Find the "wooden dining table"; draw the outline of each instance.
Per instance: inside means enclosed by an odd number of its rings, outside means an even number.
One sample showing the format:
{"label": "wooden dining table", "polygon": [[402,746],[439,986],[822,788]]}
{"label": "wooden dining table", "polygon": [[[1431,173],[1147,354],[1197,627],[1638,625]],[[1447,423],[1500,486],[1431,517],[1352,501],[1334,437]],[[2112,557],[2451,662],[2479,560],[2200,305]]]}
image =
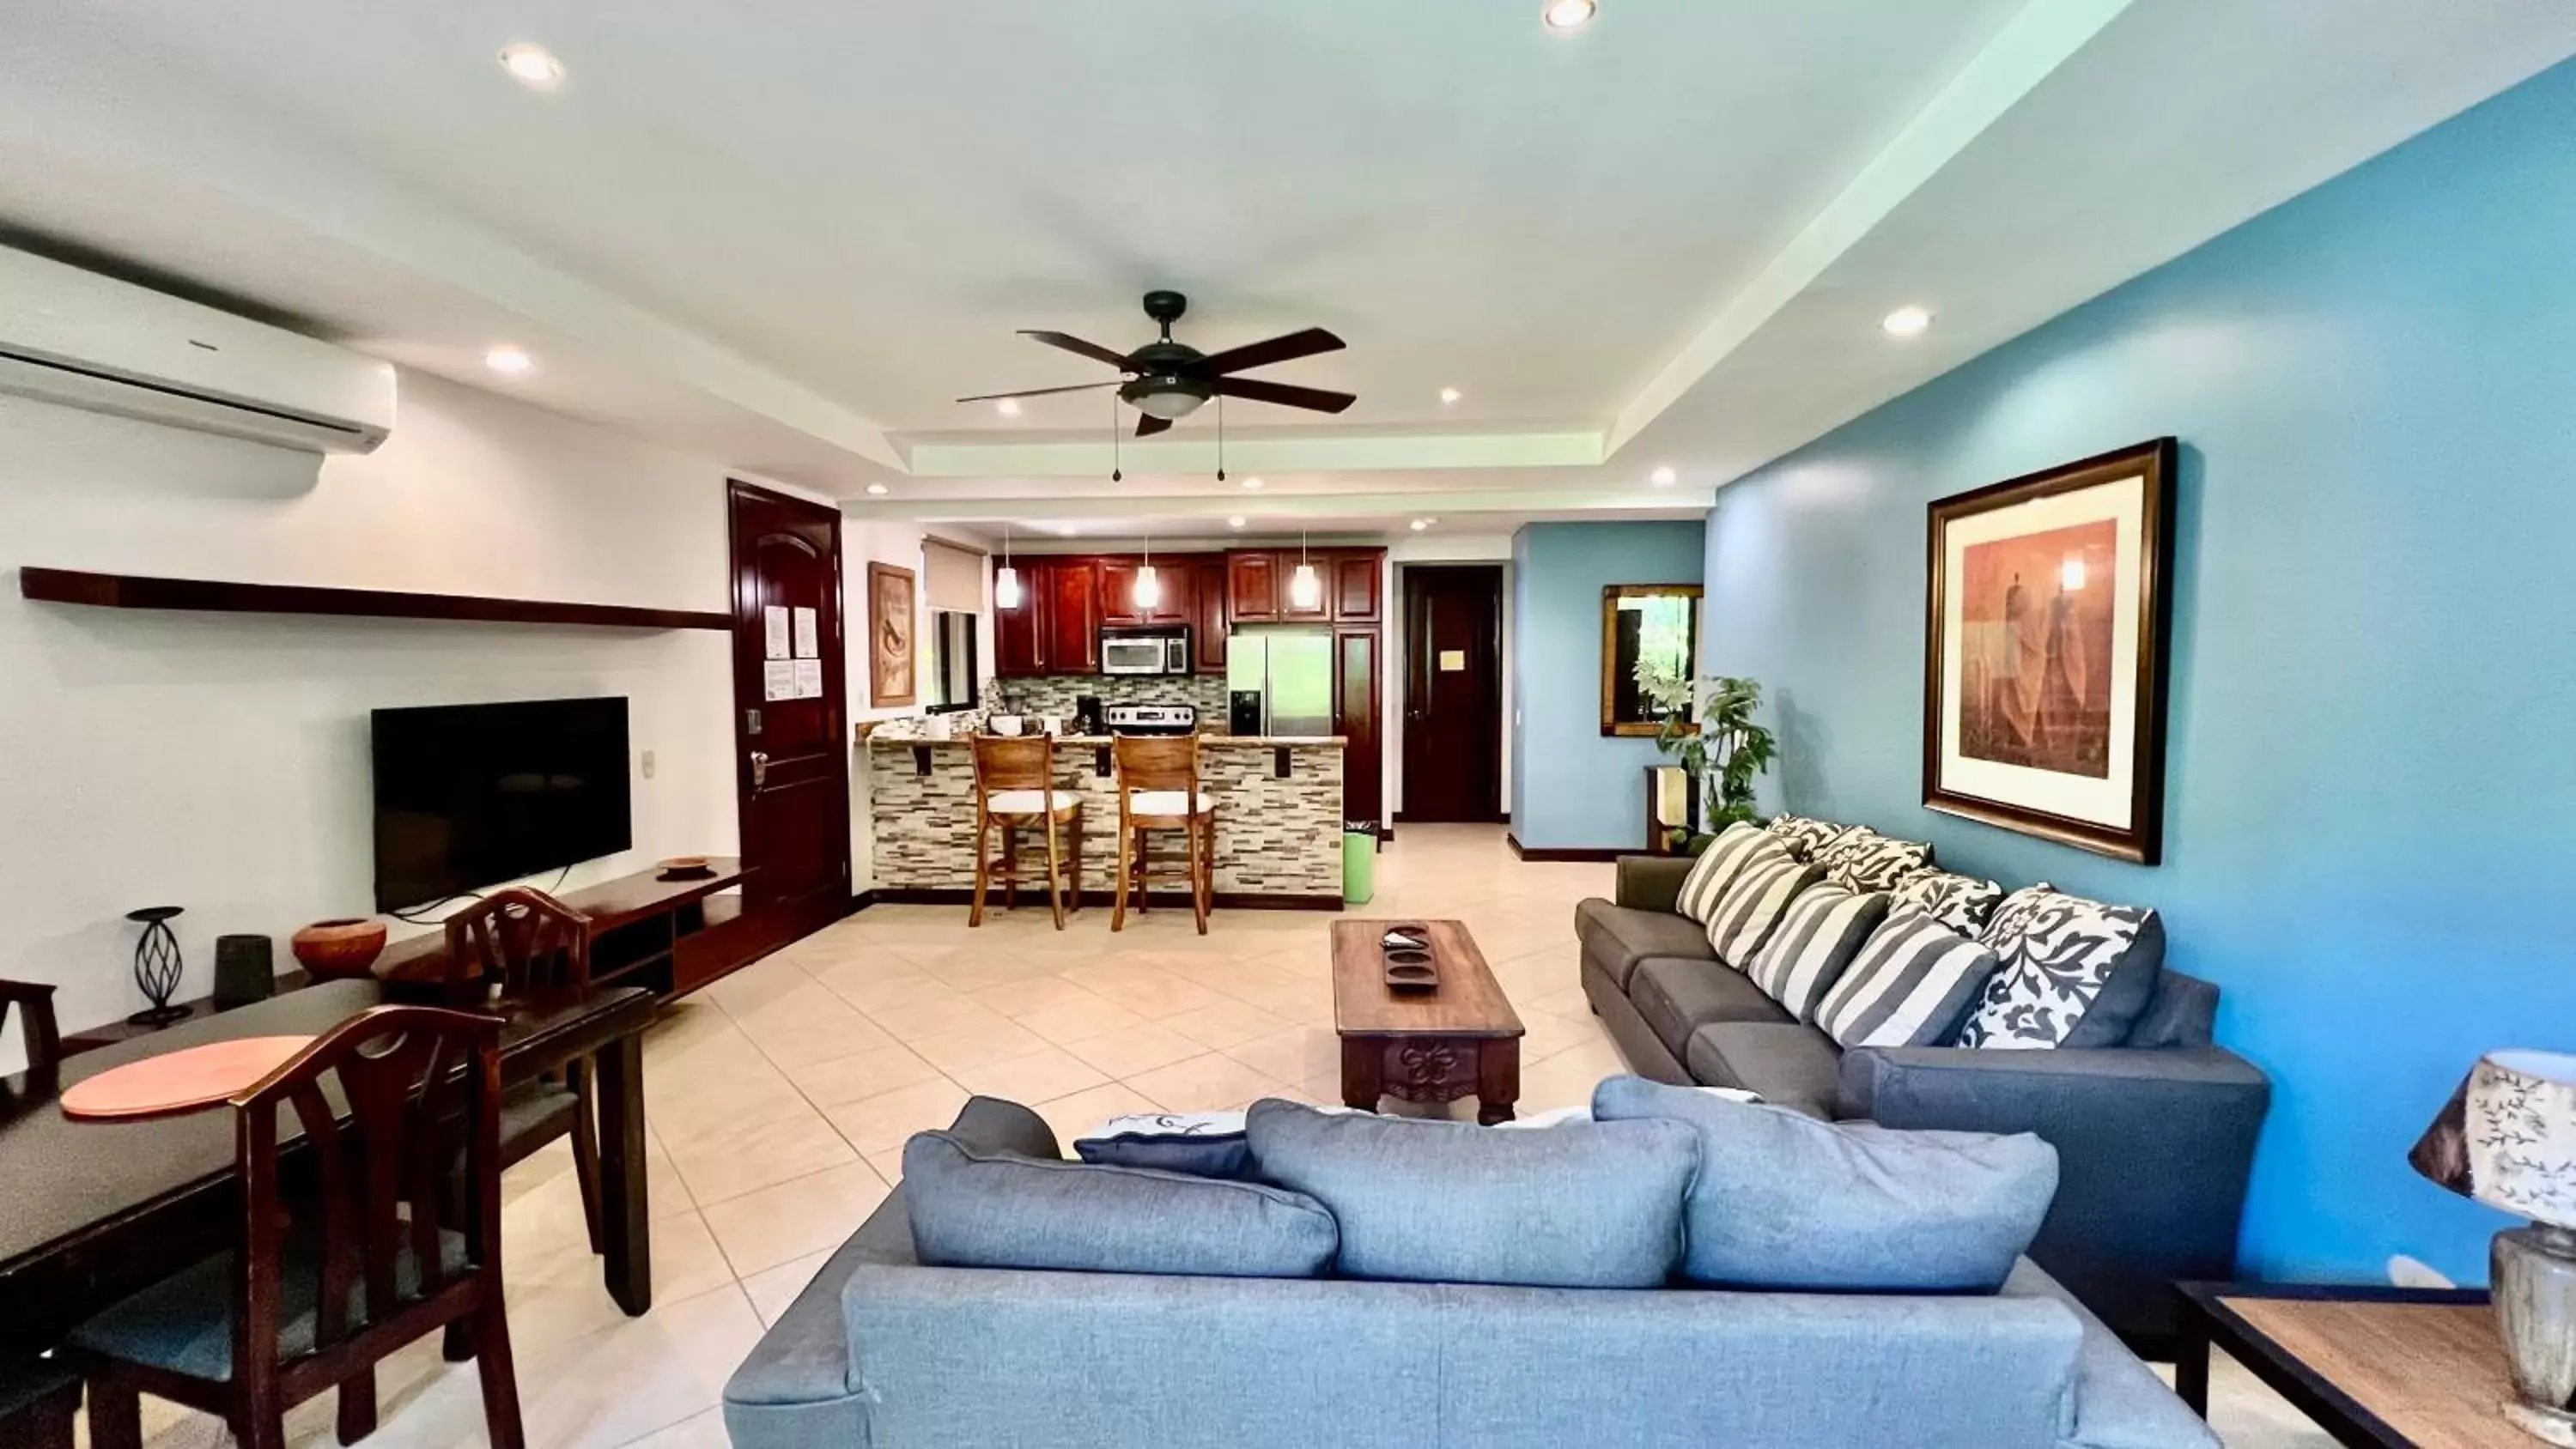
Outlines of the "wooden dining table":
{"label": "wooden dining table", "polygon": [[[318,1034],[356,1012],[403,998],[396,987],[361,978],[322,983],[70,1058],[50,1075],[31,1072],[0,1079],[0,1348],[42,1351],[80,1321],[237,1240],[242,1221],[233,1112],[225,1107],[151,1120],[108,1122],[74,1120],[61,1111],[60,1092],[78,1081],[135,1060],[216,1041],[262,1036]],[[595,1064],[600,1137],[604,1274],[609,1295],[631,1316],[652,1306],[641,1041],[656,1012],[652,993],[636,988],[596,988],[578,995],[498,1002],[487,1008],[503,1016],[501,1071],[506,1088],[588,1056]],[[290,1119],[279,1124],[283,1142],[301,1134]]]}

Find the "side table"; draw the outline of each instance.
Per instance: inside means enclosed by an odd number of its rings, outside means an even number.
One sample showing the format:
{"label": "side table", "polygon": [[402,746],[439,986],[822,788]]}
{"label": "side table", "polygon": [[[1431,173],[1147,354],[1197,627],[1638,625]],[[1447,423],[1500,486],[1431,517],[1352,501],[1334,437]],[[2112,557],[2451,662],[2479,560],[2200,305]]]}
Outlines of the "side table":
{"label": "side table", "polygon": [[2364,1449],[2537,1449],[2538,1443],[2504,1418],[2499,1406],[2514,1397],[2485,1290],[2434,1290],[2344,1285],[2184,1283],[2175,1389],[2193,1410],[2207,1417],[2210,1349],[2222,1348],[2343,1444]]}

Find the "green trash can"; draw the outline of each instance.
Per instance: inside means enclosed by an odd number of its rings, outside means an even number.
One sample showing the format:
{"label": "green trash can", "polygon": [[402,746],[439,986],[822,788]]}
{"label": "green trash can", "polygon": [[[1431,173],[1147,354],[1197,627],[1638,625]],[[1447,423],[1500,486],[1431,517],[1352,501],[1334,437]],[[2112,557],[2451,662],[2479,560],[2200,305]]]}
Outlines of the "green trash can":
{"label": "green trash can", "polygon": [[1346,821],[1343,846],[1344,900],[1348,905],[1365,905],[1372,899],[1374,888],[1374,864],[1378,846],[1378,824],[1374,821]]}

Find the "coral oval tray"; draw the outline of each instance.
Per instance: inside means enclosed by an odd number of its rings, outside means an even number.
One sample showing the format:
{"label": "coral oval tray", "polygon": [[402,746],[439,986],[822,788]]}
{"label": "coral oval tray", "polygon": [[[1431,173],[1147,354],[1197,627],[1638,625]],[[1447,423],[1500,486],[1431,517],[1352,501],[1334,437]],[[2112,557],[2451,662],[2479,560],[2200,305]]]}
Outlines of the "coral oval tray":
{"label": "coral oval tray", "polygon": [[74,1084],[63,1092],[59,1103],[66,1116],[84,1120],[127,1120],[177,1114],[212,1106],[262,1079],[314,1041],[312,1035],[256,1037],[218,1042],[138,1060]]}

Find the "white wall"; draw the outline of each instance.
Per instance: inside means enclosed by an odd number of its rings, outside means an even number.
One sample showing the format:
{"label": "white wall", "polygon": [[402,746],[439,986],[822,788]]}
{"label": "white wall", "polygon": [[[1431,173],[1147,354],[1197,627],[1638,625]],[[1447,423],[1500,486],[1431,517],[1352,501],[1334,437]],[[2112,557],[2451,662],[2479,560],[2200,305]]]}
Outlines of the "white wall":
{"label": "white wall", "polygon": [[1510,535],[1411,536],[1390,545],[1384,592],[1388,664],[1384,682],[1383,721],[1385,800],[1390,816],[1403,808],[1403,692],[1409,661],[1402,603],[1403,570],[1417,563],[1499,563],[1502,606],[1498,703],[1502,712],[1498,807],[1504,813],[1511,811],[1511,749],[1516,722],[1511,713],[1516,655],[1512,546]]}
{"label": "white wall", "polygon": [[[573,886],[683,852],[730,852],[737,842],[726,634],[117,611],[31,603],[5,587],[0,621],[0,975],[55,983],[66,1028],[91,1026],[144,1005],[130,979],[131,907],[175,903],[187,969],[182,998],[208,991],[215,935],[251,931],[284,938],[309,920],[372,910],[368,711],[384,706],[608,694],[629,697],[633,748],[656,755],[654,779],[634,778],[634,850],[574,870]],[[224,579],[475,593],[711,610],[728,608],[724,469],[480,392],[406,372],[397,427],[378,454],[328,460],[0,396],[0,571],[30,564]],[[19,1064],[15,1031],[0,1034],[0,1068]]]}
{"label": "white wall", "polygon": [[[870,751],[856,747],[856,725],[921,713],[932,674],[930,614],[924,594],[922,544],[932,533],[915,523],[844,518],[842,525],[846,660],[845,683],[852,730],[851,781],[852,880],[856,891],[873,886],[873,835],[868,777]],[[916,704],[880,706],[873,700],[869,675],[867,565],[873,561],[910,569],[915,576]],[[994,673],[993,611],[991,601],[991,563],[988,558],[984,571],[984,592],[977,624],[977,651],[981,675],[988,680]],[[981,547],[960,537],[953,540],[965,547]]]}

